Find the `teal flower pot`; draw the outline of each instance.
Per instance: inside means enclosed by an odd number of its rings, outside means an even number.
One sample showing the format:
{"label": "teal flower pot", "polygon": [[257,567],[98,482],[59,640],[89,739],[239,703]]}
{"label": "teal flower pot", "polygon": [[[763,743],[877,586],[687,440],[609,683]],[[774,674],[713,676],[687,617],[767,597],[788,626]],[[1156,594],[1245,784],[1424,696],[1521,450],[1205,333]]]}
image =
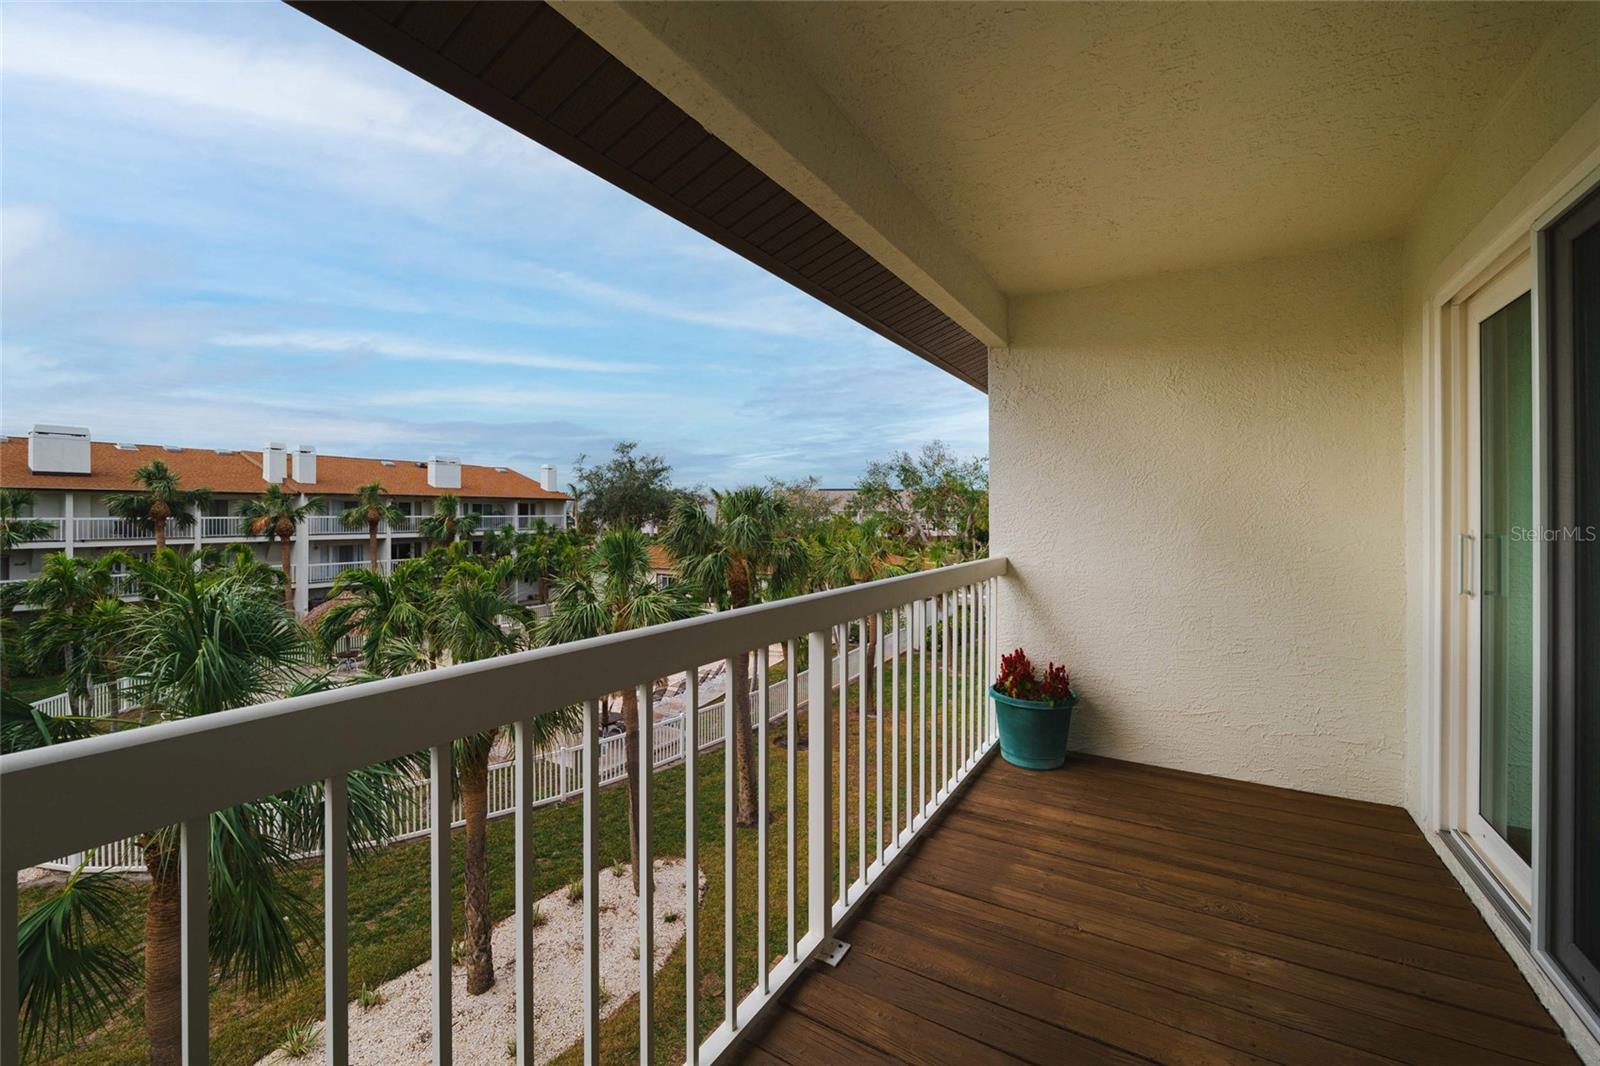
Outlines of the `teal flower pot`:
{"label": "teal flower pot", "polygon": [[990,693],[995,703],[1002,757],[1012,765],[1031,770],[1047,770],[1060,767],[1065,761],[1072,710],[1077,700],[1076,693],[1069,690],[1069,699],[1059,702],[1019,700],[991,688]]}

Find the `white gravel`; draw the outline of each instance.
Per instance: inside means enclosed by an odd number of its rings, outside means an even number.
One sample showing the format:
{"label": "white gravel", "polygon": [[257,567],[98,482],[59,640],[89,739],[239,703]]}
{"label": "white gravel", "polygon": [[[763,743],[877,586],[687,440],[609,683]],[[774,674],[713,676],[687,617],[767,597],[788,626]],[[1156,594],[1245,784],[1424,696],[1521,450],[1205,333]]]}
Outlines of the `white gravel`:
{"label": "white gravel", "polygon": [[[534,930],[536,1039],[537,1061],[548,1062],[582,1036],[583,905],[568,901],[565,886],[539,901],[547,922]],[[352,1001],[349,1010],[351,1064],[402,1064],[431,1062],[431,961],[381,986],[385,1003],[364,1012]],[[514,1058],[509,1052],[515,1036],[514,918],[497,924],[493,941],[497,983],[480,997],[465,994],[465,969],[453,968],[453,1030],[456,1063],[502,1066]],[[600,871],[600,970],[602,986],[609,995],[601,1007],[603,1016],[612,1012],[638,991],[639,961],[633,956],[638,943],[638,912],[627,867],[618,878],[610,868]],[[658,970],[682,939],[686,892],[683,861],[655,862],[655,966]],[[294,1061],[278,1051],[260,1061],[267,1064],[320,1062],[324,1054],[320,1040],[309,1056]],[[699,876],[699,892],[704,893],[705,877]]]}

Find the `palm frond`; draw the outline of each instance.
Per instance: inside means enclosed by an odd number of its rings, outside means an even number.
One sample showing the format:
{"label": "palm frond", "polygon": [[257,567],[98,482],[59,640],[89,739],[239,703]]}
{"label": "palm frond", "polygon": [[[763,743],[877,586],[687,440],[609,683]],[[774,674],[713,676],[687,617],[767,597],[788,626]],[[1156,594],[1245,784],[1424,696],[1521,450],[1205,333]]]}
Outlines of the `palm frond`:
{"label": "palm frond", "polygon": [[127,886],[112,874],[83,872],[80,867],[59,890],[29,911],[18,923],[18,974],[24,1058],[47,1054],[69,1046],[126,1003],[140,973],[136,955],[117,928],[116,917],[122,911]]}

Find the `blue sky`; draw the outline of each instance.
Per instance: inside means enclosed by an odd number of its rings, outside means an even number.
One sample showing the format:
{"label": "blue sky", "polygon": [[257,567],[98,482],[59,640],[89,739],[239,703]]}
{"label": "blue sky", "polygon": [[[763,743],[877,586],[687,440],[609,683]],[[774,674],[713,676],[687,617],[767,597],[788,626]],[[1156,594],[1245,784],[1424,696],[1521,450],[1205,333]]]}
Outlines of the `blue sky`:
{"label": "blue sky", "polygon": [[967,455],[986,452],[988,410],[983,396],[722,248],[281,4],[4,5],[0,69],[0,428],[22,434],[36,421],[88,425],[97,439],[254,448],[267,440],[314,444],[323,452],[419,458],[435,452],[532,471],[551,460],[566,480],[578,452],[596,456],[624,437],[669,457],[682,481],[722,486],[780,476],[850,484],[868,459],[939,437]]}

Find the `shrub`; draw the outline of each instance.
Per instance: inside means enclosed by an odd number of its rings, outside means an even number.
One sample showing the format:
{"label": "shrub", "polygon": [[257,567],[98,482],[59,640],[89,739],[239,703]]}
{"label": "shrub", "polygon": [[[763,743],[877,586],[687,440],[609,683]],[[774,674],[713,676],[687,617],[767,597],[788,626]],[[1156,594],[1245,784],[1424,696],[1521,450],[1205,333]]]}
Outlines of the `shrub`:
{"label": "shrub", "polygon": [[368,1011],[386,1002],[386,997],[382,992],[363,985],[356,995],[356,1002],[361,1010]]}
{"label": "shrub", "polygon": [[308,1020],[287,1027],[278,1048],[287,1057],[296,1059],[305,1057],[311,1053],[321,1032],[321,1024],[314,1021]]}

